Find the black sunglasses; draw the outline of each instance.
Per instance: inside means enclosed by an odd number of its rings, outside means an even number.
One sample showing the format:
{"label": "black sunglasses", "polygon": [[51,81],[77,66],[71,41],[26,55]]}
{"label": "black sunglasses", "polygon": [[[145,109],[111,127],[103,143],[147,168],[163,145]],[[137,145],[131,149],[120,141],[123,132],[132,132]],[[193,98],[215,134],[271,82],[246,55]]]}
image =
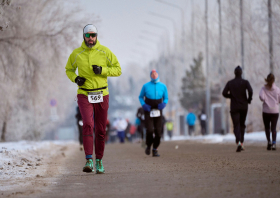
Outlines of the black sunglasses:
{"label": "black sunglasses", "polygon": [[97,33],[85,33],[85,37],[88,38],[90,38],[90,36],[94,38],[95,37],[97,36]]}

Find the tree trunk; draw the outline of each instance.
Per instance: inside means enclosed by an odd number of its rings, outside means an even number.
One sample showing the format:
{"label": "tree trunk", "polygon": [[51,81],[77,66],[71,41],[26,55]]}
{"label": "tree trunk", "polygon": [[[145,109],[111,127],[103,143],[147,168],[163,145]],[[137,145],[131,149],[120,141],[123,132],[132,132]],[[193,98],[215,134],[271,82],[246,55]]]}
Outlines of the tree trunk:
{"label": "tree trunk", "polygon": [[273,60],[273,38],[272,21],[272,15],[271,0],[268,0],[268,28],[269,44],[269,54],[270,68],[270,72],[272,73],[274,72],[273,63],[274,65]]}
{"label": "tree trunk", "polygon": [[2,129],[1,140],[3,142],[7,141],[6,140],[5,138],[6,136],[6,121],[4,121]]}

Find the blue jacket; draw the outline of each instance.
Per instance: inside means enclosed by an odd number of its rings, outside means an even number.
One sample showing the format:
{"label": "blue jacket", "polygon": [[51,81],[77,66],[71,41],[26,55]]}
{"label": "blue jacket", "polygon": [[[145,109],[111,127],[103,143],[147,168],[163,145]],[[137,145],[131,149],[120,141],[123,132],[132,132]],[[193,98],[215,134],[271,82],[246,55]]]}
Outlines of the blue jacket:
{"label": "blue jacket", "polygon": [[192,113],[189,113],[186,117],[186,123],[190,126],[194,126],[195,124],[196,118],[195,114],[191,112]]}
{"label": "blue jacket", "polygon": [[160,82],[153,82],[151,81],[143,85],[142,89],[139,96],[139,100],[142,106],[145,104],[144,97],[149,98],[147,99],[157,100],[163,98],[163,101],[166,105],[168,102],[168,93],[167,88],[165,84]]}

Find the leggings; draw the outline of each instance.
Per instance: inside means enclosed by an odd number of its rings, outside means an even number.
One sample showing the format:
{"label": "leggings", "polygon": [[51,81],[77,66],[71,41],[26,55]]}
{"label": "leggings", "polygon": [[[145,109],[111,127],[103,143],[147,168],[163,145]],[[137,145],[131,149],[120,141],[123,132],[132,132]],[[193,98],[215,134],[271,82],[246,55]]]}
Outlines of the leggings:
{"label": "leggings", "polygon": [[272,133],[272,141],[275,142],[276,142],[276,128],[279,115],[279,113],[274,114],[270,113],[264,113],[263,111],[263,121],[265,126],[265,130],[266,136],[268,142],[271,142],[270,135],[270,130]]}
{"label": "leggings", "polygon": [[124,143],[125,137],[125,131],[118,131],[118,138],[119,136],[120,143]]}
{"label": "leggings", "polygon": [[145,110],[145,118],[146,136],[146,143],[148,148],[150,148],[152,144],[153,145],[153,149],[157,149],[158,148],[160,144],[161,134],[162,120],[162,116],[158,117],[150,117],[150,112],[146,112]]}
{"label": "leggings", "polygon": [[[162,125],[163,127],[162,120],[163,122],[162,113],[162,109],[160,112],[161,117],[150,117],[150,112],[145,111],[145,119],[146,137],[146,143],[148,148],[150,148],[153,144],[153,149],[157,149],[159,147],[160,143],[161,136],[162,132]],[[145,98],[145,103],[151,106],[152,109],[157,109],[159,104],[162,102],[162,99],[154,100],[148,99],[150,98]]]}
{"label": "leggings", "polygon": [[240,141],[242,144],[244,141],[244,137],[246,125],[245,124],[247,113],[247,108],[246,110],[242,110],[231,112],[231,116],[234,127],[234,132],[236,139],[236,143],[238,143]]}

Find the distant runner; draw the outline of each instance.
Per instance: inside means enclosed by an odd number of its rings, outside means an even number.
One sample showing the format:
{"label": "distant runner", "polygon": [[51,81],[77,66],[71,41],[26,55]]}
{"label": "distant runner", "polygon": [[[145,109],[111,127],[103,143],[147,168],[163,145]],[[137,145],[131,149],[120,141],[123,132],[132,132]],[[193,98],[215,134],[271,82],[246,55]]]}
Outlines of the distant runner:
{"label": "distant runner", "polygon": [[199,114],[199,118],[201,129],[201,133],[202,135],[206,135],[206,126],[207,116],[204,111],[203,109],[200,115]]}
{"label": "distant runner", "polygon": [[[230,112],[232,120],[234,127],[234,132],[236,139],[237,148],[236,152],[239,152],[245,149],[243,144],[246,125],[245,124],[248,108],[248,104],[250,104],[252,99],[253,93],[253,91],[249,81],[242,79],[242,69],[239,65],[235,69],[234,74],[235,72],[235,78],[228,82],[225,87],[222,93],[225,98],[227,98],[231,99]],[[246,93],[246,92],[248,92],[248,99]]]}
{"label": "distant runner", "polygon": [[[166,85],[160,82],[159,75],[156,70],[152,70],[150,74],[151,81],[143,85],[142,89],[139,96],[139,100],[145,112],[145,116],[146,138],[146,144],[147,146],[145,152],[149,156],[151,151],[151,147],[153,144],[153,150],[152,152],[154,157],[159,157],[158,150],[157,150],[160,144],[161,135],[162,129],[162,111],[165,107],[168,102],[168,94]],[[154,133],[155,137],[152,137]]]}
{"label": "distant runner", "polygon": [[170,139],[172,139],[173,131],[173,126],[174,128],[172,120],[168,120],[166,123],[167,133]]}
{"label": "distant runner", "polygon": [[[96,173],[104,173],[105,171],[102,162],[103,152],[104,154],[106,131],[107,113],[109,105],[109,94],[107,80],[108,76],[121,76],[121,67],[115,55],[106,47],[101,45],[97,39],[98,33],[97,29],[93,24],[88,24],[83,29],[83,36],[84,40],[81,46],[73,51],[68,60],[66,67],[65,67],[67,76],[71,81],[76,83],[79,87],[77,92],[78,104],[83,120],[83,140],[86,162],[82,172],[94,172],[93,163],[93,114],[94,112],[95,132],[95,163]],[[75,72],[78,67],[78,77]]]}
{"label": "distant runner", "polygon": [[[260,90],[259,97],[260,99],[263,103],[263,115],[262,113],[266,136],[268,142],[267,149],[268,150],[276,150],[276,140],[277,132],[276,128],[279,115],[280,92],[280,89],[274,84],[275,78],[273,74],[269,74],[265,80],[266,82],[265,86]],[[272,132],[272,142],[271,144],[270,132]]]}
{"label": "distant runner", "polygon": [[193,112],[192,108],[191,110],[190,108],[188,115],[186,117],[186,122],[188,126],[188,128],[189,136],[195,135],[194,134],[195,130],[196,116]]}
{"label": "distant runner", "polygon": [[145,119],[145,113],[143,108],[141,107],[139,107],[137,111],[136,116],[138,119],[137,121],[139,122],[137,127],[137,131],[141,134],[141,138],[142,142],[141,141],[142,145],[145,141],[144,140],[144,135]]}
{"label": "distant runner", "polygon": [[77,120],[77,124],[79,132],[79,137],[80,149],[82,152],[83,148],[83,136],[82,132],[83,134],[83,130],[82,127],[83,129],[83,124],[82,117],[78,106],[76,109],[77,111],[76,116],[75,116]]}

